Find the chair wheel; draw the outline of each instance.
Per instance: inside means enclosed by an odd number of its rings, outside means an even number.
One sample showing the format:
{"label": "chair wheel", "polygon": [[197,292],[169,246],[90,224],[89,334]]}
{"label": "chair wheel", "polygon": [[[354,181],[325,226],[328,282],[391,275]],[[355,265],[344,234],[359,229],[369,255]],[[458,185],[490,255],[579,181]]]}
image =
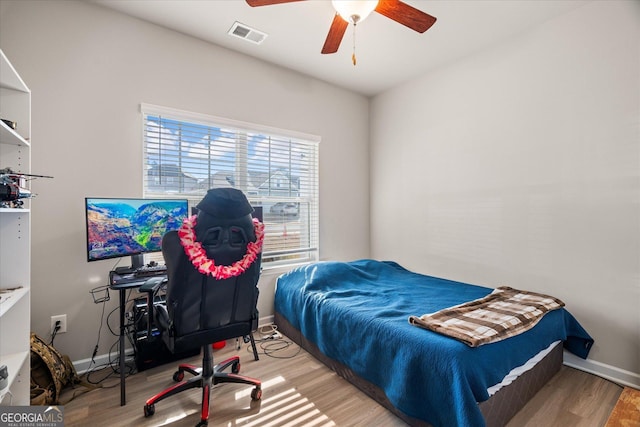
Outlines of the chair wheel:
{"label": "chair wheel", "polygon": [[238,374],[240,372],[240,368],[241,368],[240,362],[237,362],[232,365],[232,373],[234,374]]}
{"label": "chair wheel", "polygon": [[206,420],[202,420],[195,426],[198,427],[203,427],[208,426],[208,421]]}
{"label": "chair wheel", "polygon": [[144,408],[144,415],[145,417],[149,417],[153,415],[155,412],[155,405],[151,404],[152,405],[145,405]]}
{"label": "chair wheel", "polygon": [[176,382],[179,382],[183,380],[184,378],[184,372],[182,371],[176,371],[173,376],[173,380]]}
{"label": "chair wheel", "polygon": [[251,396],[252,400],[257,401],[261,399],[262,394],[262,390],[259,388],[254,388],[251,393]]}

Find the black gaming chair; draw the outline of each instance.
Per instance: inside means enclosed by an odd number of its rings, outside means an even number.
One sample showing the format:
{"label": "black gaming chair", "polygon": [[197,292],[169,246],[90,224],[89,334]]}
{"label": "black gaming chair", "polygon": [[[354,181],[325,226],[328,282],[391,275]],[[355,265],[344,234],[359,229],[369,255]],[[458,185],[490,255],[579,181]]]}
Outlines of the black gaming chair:
{"label": "black gaming chair", "polygon": [[[261,255],[239,276],[220,279],[199,272],[188,257],[177,232],[173,231],[163,237],[162,250],[167,268],[167,283],[162,284],[152,279],[139,289],[149,294],[148,301],[151,305],[155,294],[162,286],[166,286],[166,305],[155,305],[153,309],[156,325],[161,332],[161,338],[171,352],[177,353],[200,347],[203,355],[202,368],[181,363],[172,378],[179,383],[157,394],[146,401],[143,414],[148,417],[154,414],[156,403],[170,396],[192,388],[202,388],[201,420],[196,426],[206,426],[209,413],[209,396],[211,387],[219,383],[230,382],[254,385],[251,395],[252,401],[260,400],[262,393],[260,380],[238,375],[240,368],[239,356],[231,357],[217,365],[213,366],[212,343],[240,337],[251,340],[255,359],[258,359],[252,332],[257,328],[258,312],[256,307],[258,295],[257,284],[260,272]],[[242,259],[247,250],[248,242],[256,242],[256,234],[250,213],[253,211],[246,198],[238,189],[211,189],[198,207],[197,223],[194,228],[196,241],[200,241],[209,259],[215,260],[215,265],[229,266]],[[183,382],[185,371],[195,376]],[[231,366],[231,373],[221,372]]]}

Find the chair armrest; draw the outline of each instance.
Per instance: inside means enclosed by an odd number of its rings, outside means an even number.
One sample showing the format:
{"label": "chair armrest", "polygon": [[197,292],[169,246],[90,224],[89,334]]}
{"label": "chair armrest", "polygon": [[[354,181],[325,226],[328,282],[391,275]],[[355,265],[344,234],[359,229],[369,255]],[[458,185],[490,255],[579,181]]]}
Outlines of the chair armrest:
{"label": "chair armrest", "polygon": [[145,283],[139,288],[139,292],[151,293],[155,293],[163,286],[168,282],[167,278],[163,277],[152,277],[145,281]]}

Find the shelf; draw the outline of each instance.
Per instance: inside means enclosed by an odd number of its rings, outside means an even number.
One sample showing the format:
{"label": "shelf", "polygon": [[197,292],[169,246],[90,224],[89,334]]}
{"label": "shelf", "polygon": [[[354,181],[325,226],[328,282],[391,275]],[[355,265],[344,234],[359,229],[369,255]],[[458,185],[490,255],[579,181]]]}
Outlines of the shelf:
{"label": "shelf", "polygon": [[[9,378],[9,382],[7,390],[11,390],[14,382],[20,373],[26,361],[28,364],[28,359],[30,355],[30,351],[23,351],[19,352],[2,355],[0,355],[0,365],[6,365],[8,370]],[[18,398],[21,396],[17,396]]]}
{"label": "shelf", "polygon": [[24,287],[8,292],[0,292],[0,317],[1,317],[10,310],[12,306],[16,304],[21,298],[28,294],[29,289],[25,287]]}
{"label": "shelf", "polygon": [[30,142],[26,140],[14,130],[7,126],[4,122],[0,121],[0,142],[4,144],[8,144],[27,147],[30,147]]}
{"label": "shelf", "polygon": [[18,214],[23,213],[30,213],[30,209],[24,208],[12,208],[8,207],[10,208],[0,208],[0,213],[14,213]]}
{"label": "shelf", "polygon": [[7,365],[9,373],[11,379],[15,378],[16,373],[18,372],[29,354],[29,351],[22,351],[20,352],[12,353],[4,355],[0,355],[0,363]]}
{"label": "shelf", "polygon": [[31,93],[29,89],[16,71],[3,52],[0,49],[0,87],[19,91],[27,93]]}

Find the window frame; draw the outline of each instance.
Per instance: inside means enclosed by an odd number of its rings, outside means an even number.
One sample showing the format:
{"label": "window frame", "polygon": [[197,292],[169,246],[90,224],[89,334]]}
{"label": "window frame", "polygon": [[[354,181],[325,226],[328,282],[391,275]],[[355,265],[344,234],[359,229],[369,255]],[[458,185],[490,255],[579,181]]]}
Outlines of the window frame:
{"label": "window frame", "polygon": [[[175,192],[151,190],[149,185],[152,165],[149,160],[149,144],[152,137],[147,138],[148,117],[156,117],[189,125],[203,126],[232,132],[237,137],[233,143],[237,152],[244,150],[244,155],[235,155],[233,175],[246,177],[235,179],[228,185],[243,190],[252,205],[268,207],[277,204],[297,204],[300,234],[298,247],[287,247],[286,239],[280,250],[273,250],[274,246],[278,247],[277,236],[281,224],[276,221],[282,221],[283,237],[287,234],[287,220],[284,207],[282,217],[275,217],[267,209],[263,209],[263,221],[265,225],[265,247],[263,251],[263,269],[271,269],[287,267],[319,261],[319,144],[321,140],[319,136],[199,113],[143,103],[140,106],[142,129],[142,175],[143,197],[163,197],[172,198],[179,197],[189,199],[189,207],[194,207],[203,198],[212,182],[212,175],[206,176],[201,184],[208,183],[206,188],[188,192],[183,188]],[[249,152],[249,141],[258,135],[265,136],[269,148],[274,140],[280,145],[289,143],[289,154],[303,148],[304,154],[309,157],[304,164],[311,170],[304,175],[305,183],[304,190],[297,188],[303,195],[281,197],[269,195],[262,195],[249,191],[248,172],[250,167]],[[188,158],[188,152],[179,147],[179,159]],[[273,156],[270,152],[262,161],[272,160]],[[293,167],[289,165],[289,177],[293,176]],[[273,175],[268,175],[269,186],[272,187],[271,180]],[[214,150],[214,144],[209,144],[207,150]],[[211,169],[212,163],[209,159],[207,169]],[[282,178],[276,176],[276,183]],[[201,163],[207,165],[206,160]],[[180,166],[180,173],[184,172]],[[180,136],[181,145],[183,141]]]}

